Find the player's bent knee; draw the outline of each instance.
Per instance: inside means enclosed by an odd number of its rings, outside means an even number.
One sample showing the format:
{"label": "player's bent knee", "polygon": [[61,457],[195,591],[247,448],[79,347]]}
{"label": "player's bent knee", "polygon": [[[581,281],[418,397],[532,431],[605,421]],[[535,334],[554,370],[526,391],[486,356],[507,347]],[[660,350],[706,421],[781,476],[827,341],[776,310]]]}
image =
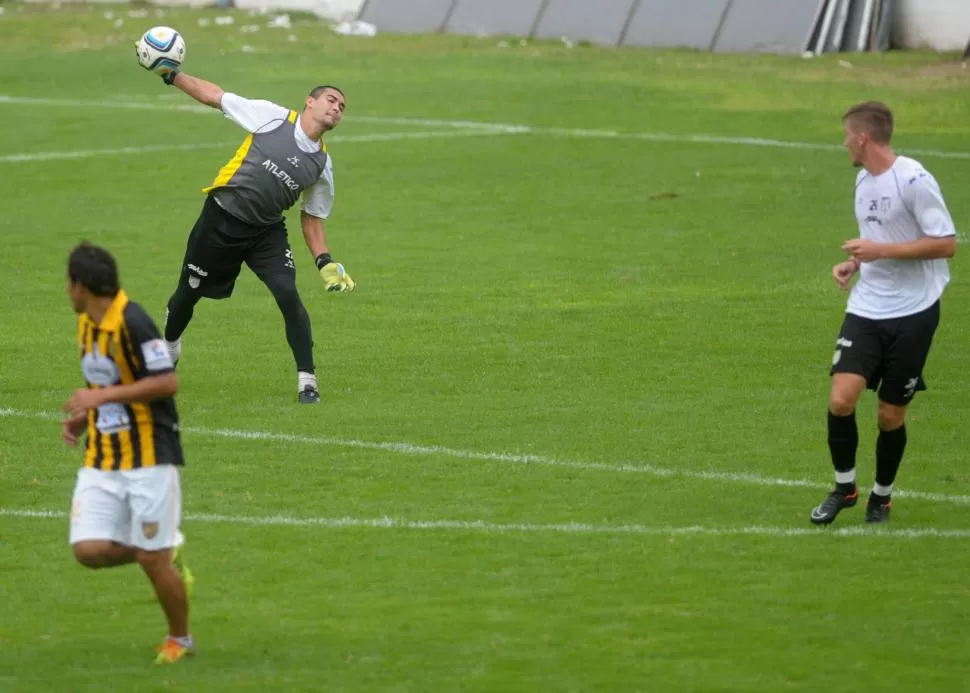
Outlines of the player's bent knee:
{"label": "player's bent knee", "polygon": [[296,282],[294,276],[287,274],[275,274],[264,277],[263,280],[267,286],[274,295],[280,294],[282,295],[287,294],[296,293]]}
{"label": "player's bent knee", "polygon": [[106,563],[104,559],[105,553],[104,542],[96,541],[81,541],[72,545],[73,552],[76,559],[83,566],[94,569],[105,567]]}
{"label": "player's bent knee", "polygon": [[866,384],[865,378],[860,375],[849,373],[837,373],[833,375],[831,392],[829,399],[829,411],[837,416],[847,416],[853,413]]}
{"label": "player's bent knee", "polygon": [[180,282],[175,291],[170,297],[167,306],[171,310],[187,309],[195,306],[203,296],[197,291],[193,290],[185,284]]}
{"label": "player's bent knee", "polygon": [[171,553],[170,549],[166,549],[150,551],[139,548],[136,552],[136,560],[146,573],[151,574],[157,571],[171,568]]}
{"label": "player's bent knee", "polygon": [[829,408],[830,412],[837,416],[848,416],[854,412],[857,402],[857,398],[848,393],[838,392],[832,392],[829,401]]}
{"label": "player's bent knee", "polygon": [[275,275],[265,279],[265,282],[278,304],[282,309],[291,308],[299,308],[301,301],[297,287],[294,278],[288,275]]}
{"label": "player's bent knee", "polygon": [[881,430],[889,431],[896,430],[904,424],[905,420],[906,407],[897,405],[890,404],[886,402],[880,402],[877,415],[878,425]]}

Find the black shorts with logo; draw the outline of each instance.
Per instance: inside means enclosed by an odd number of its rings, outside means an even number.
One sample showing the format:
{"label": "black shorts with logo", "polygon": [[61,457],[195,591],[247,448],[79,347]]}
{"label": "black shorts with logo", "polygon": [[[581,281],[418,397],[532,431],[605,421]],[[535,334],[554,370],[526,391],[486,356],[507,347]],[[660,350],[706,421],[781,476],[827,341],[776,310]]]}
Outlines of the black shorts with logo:
{"label": "black shorts with logo", "polygon": [[940,317],[940,302],[938,301],[924,311],[900,318],[876,320],[861,317],[850,313],[846,314],[837,340],[831,373],[855,373],[866,378],[868,388],[877,392],[880,400],[898,406],[908,405],[917,391],[926,389],[922,373]]}
{"label": "black shorts with logo", "polygon": [[267,226],[257,226],[245,223],[221,208],[212,197],[208,196],[188,239],[180,281],[206,298],[221,299],[231,296],[236,279],[244,262],[264,283],[270,276],[281,275],[292,277],[295,284],[295,268],[286,230],[283,221]]}

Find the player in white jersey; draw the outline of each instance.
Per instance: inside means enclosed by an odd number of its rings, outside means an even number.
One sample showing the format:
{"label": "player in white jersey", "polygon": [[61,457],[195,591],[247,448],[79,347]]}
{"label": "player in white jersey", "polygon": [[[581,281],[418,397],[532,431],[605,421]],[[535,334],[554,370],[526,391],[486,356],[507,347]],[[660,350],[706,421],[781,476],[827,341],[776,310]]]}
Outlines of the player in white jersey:
{"label": "player in white jersey", "polygon": [[847,289],[854,275],[859,275],[851,291],[834,353],[828,415],[828,441],[836,479],[835,489],[810,513],[813,524],[831,524],[842,509],[855,505],[858,499],[855,464],[858,437],[854,408],[866,387],[879,393],[875,483],[869,496],[865,518],[867,522],[884,522],[889,519],[892,489],[906,444],[905,413],[916,392],[925,389],[922,373],[940,317],[940,299],[950,278],[947,261],[956,251],[956,230],[936,180],[917,160],[895,154],[890,142],[894,124],[891,111],[882,103],[868,102],[853,106],[843,117],[845,140],[853,165],[862,169],[856,179],[855,210],[860,236],[841,246],[851,258],[832,267],[833,278],[841,289]]}

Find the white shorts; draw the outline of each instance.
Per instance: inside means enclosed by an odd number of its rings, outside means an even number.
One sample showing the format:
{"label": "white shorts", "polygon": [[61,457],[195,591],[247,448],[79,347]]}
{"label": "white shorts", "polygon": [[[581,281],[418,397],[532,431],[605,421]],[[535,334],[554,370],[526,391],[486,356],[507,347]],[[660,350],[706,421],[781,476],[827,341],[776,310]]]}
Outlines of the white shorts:
{"label": "white shorts", "polygon": [[91,540],[107,540],[149,551],[163,550],[180,545],[183,541],[179,528],[181,516],[181,494],[179,469],[176,465],[165,464],[127,471],[103,471],[92,468],[81,468],[78,473],[71,511],[70,544]]}

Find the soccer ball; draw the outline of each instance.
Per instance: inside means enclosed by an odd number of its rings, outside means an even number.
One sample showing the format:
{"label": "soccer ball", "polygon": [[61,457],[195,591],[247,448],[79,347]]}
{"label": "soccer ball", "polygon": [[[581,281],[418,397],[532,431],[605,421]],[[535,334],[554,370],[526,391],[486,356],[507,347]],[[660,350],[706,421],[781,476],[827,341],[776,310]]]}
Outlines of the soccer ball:
{"label": "soccer ball", "polygon": [[136,45],[136,49],[138,60],[142,67],[158,74],[164,75],[179,68],[184,60],[186,49],[184,40],[179,32],[168,26],[156,26],[144,33]]}

